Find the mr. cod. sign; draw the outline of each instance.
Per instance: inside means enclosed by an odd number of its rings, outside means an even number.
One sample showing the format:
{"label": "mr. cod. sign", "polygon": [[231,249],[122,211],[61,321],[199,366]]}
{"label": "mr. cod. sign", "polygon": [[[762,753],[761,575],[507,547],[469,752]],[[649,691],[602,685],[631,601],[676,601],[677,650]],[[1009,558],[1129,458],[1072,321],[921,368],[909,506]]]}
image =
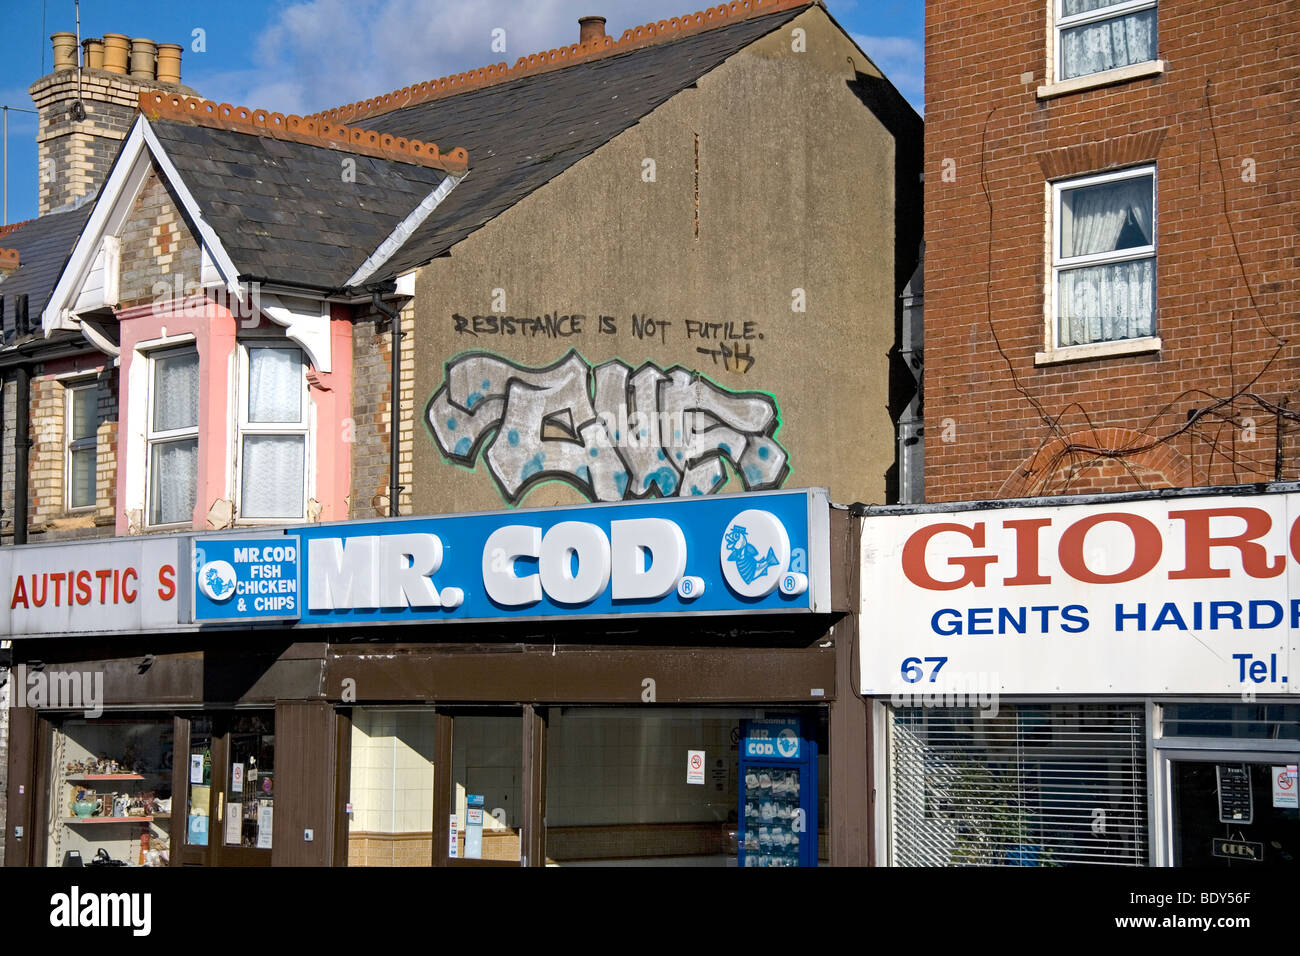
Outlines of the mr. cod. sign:
{"label": "mr. cod. sign", "polygon": [[296,529],[292,535],[200,540],[204,560],[196,560],[195,619],[201,621],[280,617],[309,625],[354,624],[419,620],[483,620],[513,618],[829,611],[829,506],[824,491],[798,491],[334,524]]}

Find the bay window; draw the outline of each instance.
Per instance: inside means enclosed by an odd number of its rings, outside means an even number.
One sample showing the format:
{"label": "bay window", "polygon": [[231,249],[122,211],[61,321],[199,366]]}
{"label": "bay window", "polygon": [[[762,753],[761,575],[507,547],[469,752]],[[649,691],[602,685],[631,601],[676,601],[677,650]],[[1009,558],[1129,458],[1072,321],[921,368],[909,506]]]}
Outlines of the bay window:
{"label": "bay window", "polygon": [[309,411],[306,371],[300,348],[250,342],[241,344],[241,393],[239,424],[239,516],[243,519],[302,520],[306,512]]}
{"label": "bay window", "polygon": [[148,525],[153,526],[191,523],[196,502],[198,477],[199,387],[199,356],[193,347],[155,352],[149,355],[149,400],[147,433]]}
{"label": "bay window", "polygon": [[65,393],[65,472],[66,508],[70,511],[94,508],[96,502],[97,433],[98,417],[98,387],[95,381],[67,385]]}
{"label": "bay window", "polygon": [[1054,344],[1049,336],[1049,348],[1063,348],[1134,339],[1153,339],[1155,332],[1156,259],[1155,254],[1155,169],[1151,166],[1054,183],[1051,188],[1052,265],[1049,301],[1054,303]]}
{"label": "bay window", "polygon": [[1055,47],[1057,54],[1055,73],[1058,82],[1156,60],[1157,0],[1055,0]]}

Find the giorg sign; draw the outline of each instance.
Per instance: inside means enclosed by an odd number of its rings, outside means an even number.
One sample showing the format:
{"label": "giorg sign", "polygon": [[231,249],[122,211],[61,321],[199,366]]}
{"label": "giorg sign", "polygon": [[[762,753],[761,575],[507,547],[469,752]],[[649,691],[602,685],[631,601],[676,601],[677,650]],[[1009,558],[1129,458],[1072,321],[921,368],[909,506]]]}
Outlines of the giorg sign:
{"label": "giorg sign", "polygon": [[882,639],[864,652],[864,690],[892,693],[899,685],[941,685],[960,676],[983,675],[1004,693],[1089,692],[1295,692],[1288,665],[1296,646],[1291,632],[1300,630],[1300,587],[1293,587],[1300,564],[1300,495],[1261,495],[1248,497],[1184,498],[1083,505],[870,517],[864,530],[864,614],[883,618]]}

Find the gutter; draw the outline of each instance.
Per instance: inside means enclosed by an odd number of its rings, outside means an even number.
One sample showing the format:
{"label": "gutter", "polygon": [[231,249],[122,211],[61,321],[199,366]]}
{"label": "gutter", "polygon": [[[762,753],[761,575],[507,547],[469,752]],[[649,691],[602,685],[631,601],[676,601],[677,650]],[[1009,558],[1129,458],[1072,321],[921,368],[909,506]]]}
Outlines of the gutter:
{"label": "gutter", "polygon": [[390,517],[397,517],[399,513],[399,498],[402,487],[399,483],[399,457],[400,395],[401,341],[402,337],[400,313],[384,302],[381,297],[382,293],[395,291],[395,283],[389,282],[369,287],[372,307],[389,318],[391,334],[390,363],[391,367],[390,404],[390,480],[389,485]]}

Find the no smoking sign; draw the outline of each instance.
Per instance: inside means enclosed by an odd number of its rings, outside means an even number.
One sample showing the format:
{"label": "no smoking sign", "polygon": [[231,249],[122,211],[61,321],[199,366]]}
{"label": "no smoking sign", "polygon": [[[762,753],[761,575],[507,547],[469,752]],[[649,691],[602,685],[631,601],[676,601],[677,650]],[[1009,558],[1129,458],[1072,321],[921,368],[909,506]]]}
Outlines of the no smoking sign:
{"label": "no smoking sign", "polygon": [[687,784],[704,785],[705,750],[688,750]]}

